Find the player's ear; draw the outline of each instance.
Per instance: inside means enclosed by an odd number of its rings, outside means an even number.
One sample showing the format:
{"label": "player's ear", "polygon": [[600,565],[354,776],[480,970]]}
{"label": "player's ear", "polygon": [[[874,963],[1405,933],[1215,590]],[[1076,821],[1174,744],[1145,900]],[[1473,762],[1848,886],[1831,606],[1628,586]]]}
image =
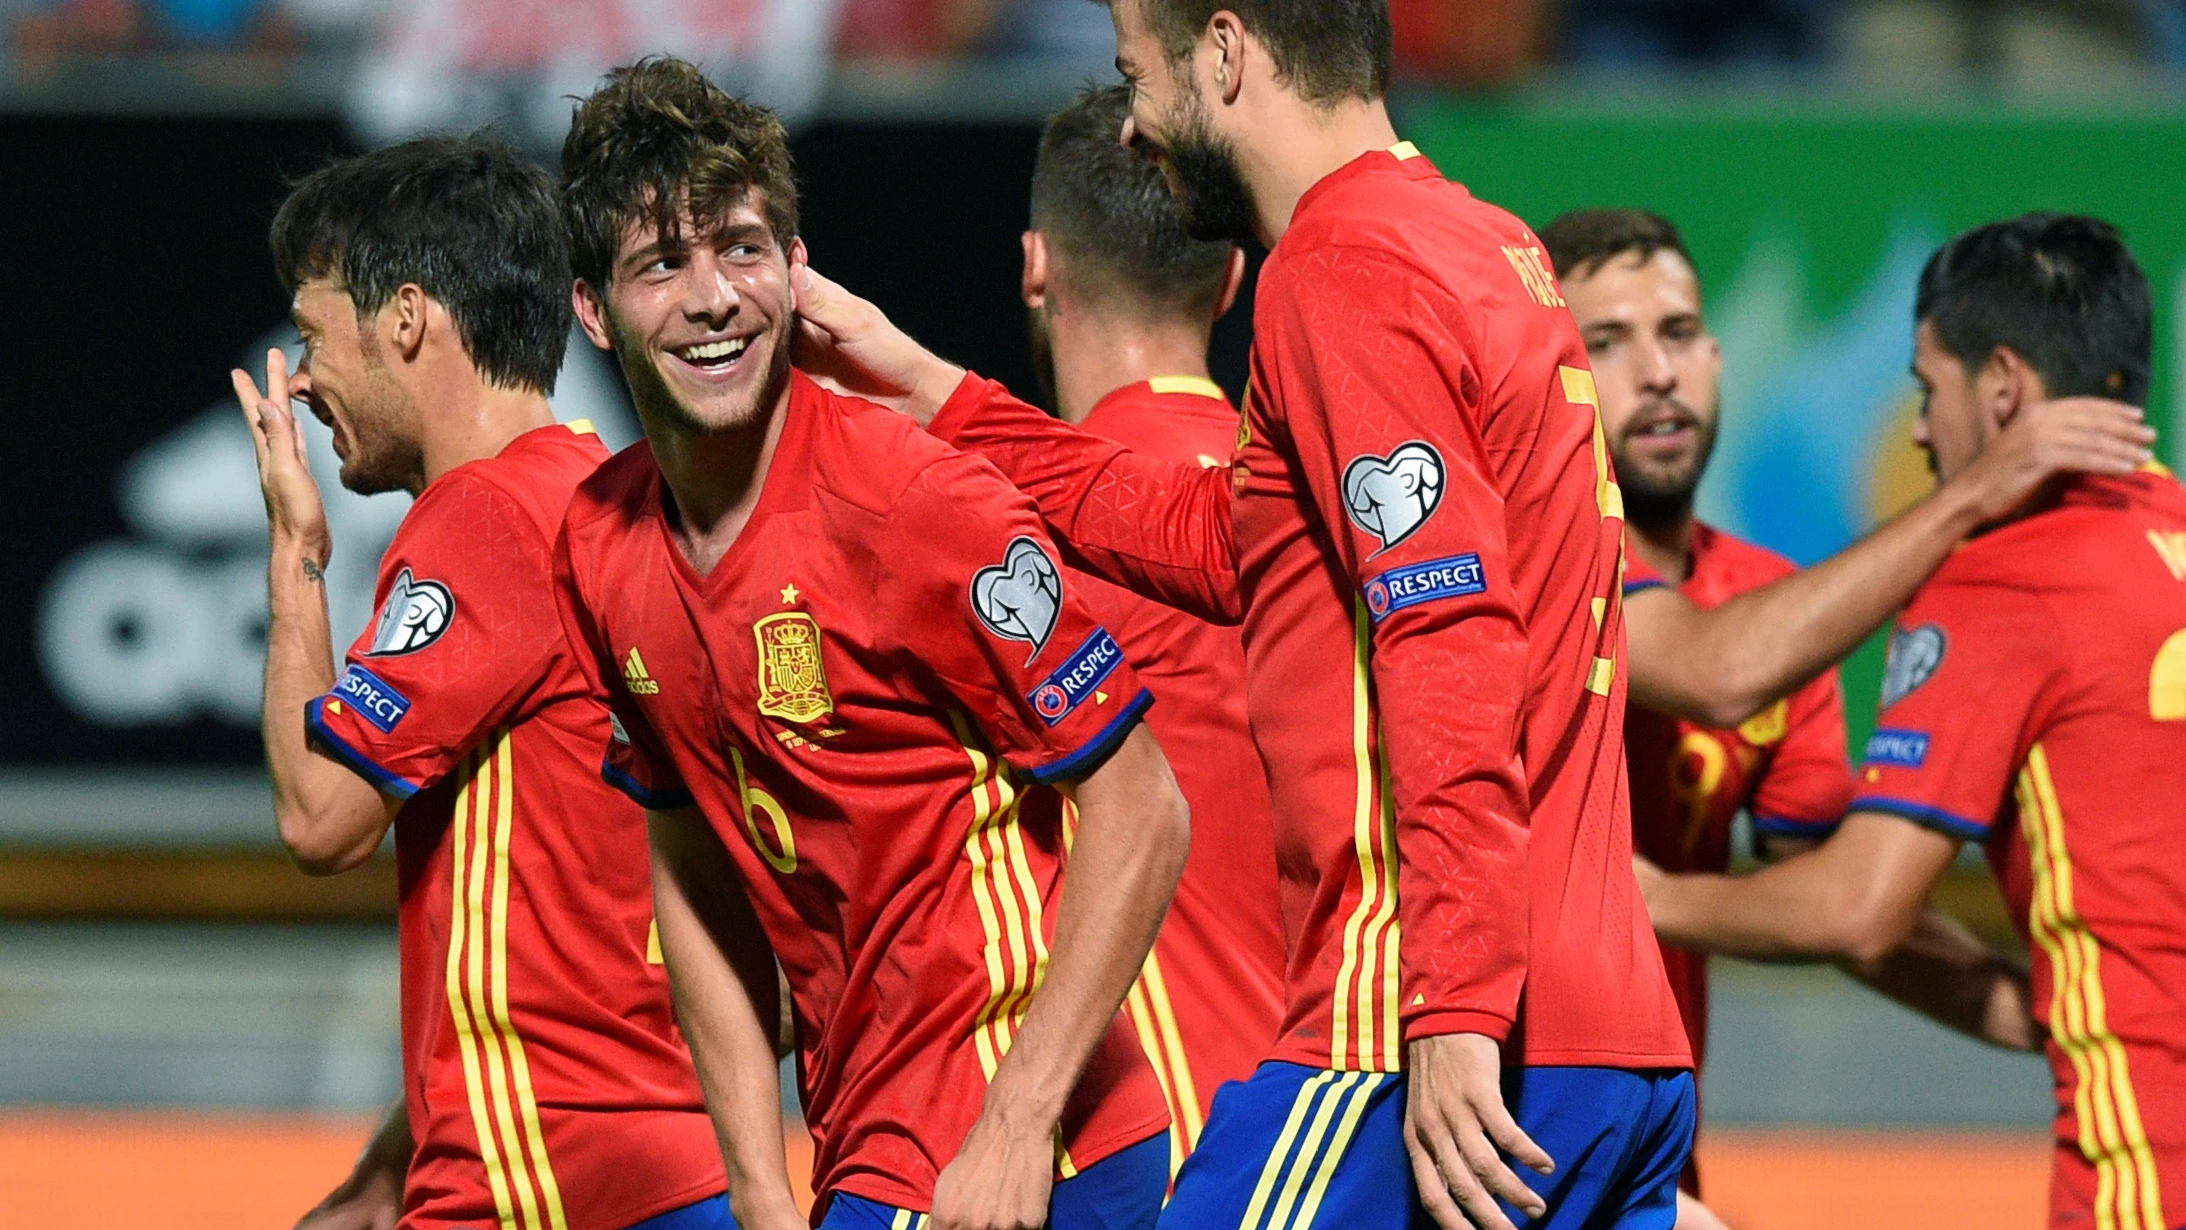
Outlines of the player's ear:
{"label": "player's ear", "polygon": [[1236,103],[1243,86],[1245,66],[1248,50],[1244,27],[1236,14],[1227,10],[1220,10],[1211,18],[1207,30],[1207,36],[1216,54],[1212,69],[1215,96],[1225,105]]}
{"label": "player's ear", "polygon": [[381,326],[389,335],[386,339],[396,354],[406,361],[415,360],[424,345],[432,306],[430,299],[422,287],[414,283],[405,283],[396,290],[387,307],[381,314]]}
{"label": "player's ear", "polygon": [[587,280],[579,279],[572,286],[572,302],[576,317],[586,336],[596,348],[605,351],[613,350],[612,337],[607,325],[607,316],[603,299]]}
{"label": "player's ear", "polygon": [[810,266],[809,252],[803,239],[800,236],[792,240],[787,251],[788,262],[793,275],[792,284],[794,285],[794,271]]}
{"label": "player's ear", "polygon": [[1215,319],[1220,320],[1233,308],[1240,293],[1247,270],[1248,260],[1242,249],[1233,247],[1225,270],[1224,283],[1215,314]]}
{"label": "player's ear", "polygon": [[2009,423],[2025,407],[2046,399],[2047,395],[2041,376],[2026,359],[2010,347],[1999,345],[1992,353],[1976,380],[1980,408],[1994,427],[2000,429]]}
{"label": "player's ear", "polygon": [[1026,230],[1021,239],[1024,259],[1021,286],[1021,295],[1026,307],[1037,310],[1045,307],[1049,280],[1049,251],[1044,235],[1036,230]]}

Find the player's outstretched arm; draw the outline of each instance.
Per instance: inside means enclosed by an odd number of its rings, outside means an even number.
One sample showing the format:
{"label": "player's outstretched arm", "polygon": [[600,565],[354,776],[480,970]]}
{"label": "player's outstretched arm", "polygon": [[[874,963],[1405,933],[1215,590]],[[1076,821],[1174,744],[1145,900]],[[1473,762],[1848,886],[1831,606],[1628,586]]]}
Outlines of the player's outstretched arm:
{"label": "player's outstretched arm", "polygon": [[298,1222],[294,1230],[395,1230],[401,1216],[407,1171],[416,1149],[404,1102],[398,1099],[380,1124],[346,1180]]}
{"label": "player's outstretched arm", "polygon": [[1007,1055],[998,1066],[977,1119],[957,1156],[936,1180],[931,1224],[934,1230],[1037,1230],[1047,1224],[1054,1163],[1054,1139],[1066,1101],[1145,962],[1184,867],[1189,844],[1188,808],[1152,733],[1140,724],[1105,762],[1070,791],[1080,814],[1058,909],[1049,967]]}
{"label": "player's outstretched arm", "polygon": [[1975,1039],[2002,1048],[2027,1051],[2039,1049],[2044,1037],[2035,1019],[2028,971],[1991,949],[1953,918],[1929,907],[1904,942],[1878,960],[1845,963],[1846,970],[1868,986],[1936,1022]]}
{"label": "player's outstretched arm", "polygon": [[1055,419],[929,352],[891,323],[878,308],[807,268],[800,271],[797,365],[825,384],[907,414],[952,446],[982,456],[1037,505],[1052,534],[1089,572],[1213,623],[1234,624],[1243,616],[1235,579],[1236,555],[1230,515],[1231,472],[1146,457]]}
{"label": "player's outstretched arm", "polygon": [[696,807],[648,813],[656,918],[678,1021],[688,1043],[724,1157],[734,1218],[746,1230],[803,1230],[806,1224],[792,1196],[780,1109],[779,1073],[775,1043],[779,1016],[777,972],[773,956],[730,857],[713,828]]}
{"label": "player's outstretched arm", "polygon": [[1675,946],[1759,960],[1836,960],[1866,962],[1883,960],[1912,934],[1934,885],[1957,853],[1959,841],[1893,815],[1856,811],[1818,848],[1743,876],[1695,874],[1667,875],[1642,858],[1634,863],[1657,936]]}
{"label": "player's outstretched arm", "polygon": [[1894,614],[1967,535],[2017,509],[2047,481],[2064,473],[2125,474],[2148,462],[2154,437],[2137,408],[2099,399],[2073,398],[2033,405],[2015,419],[1966,471],[1862,541],[1826,562],[1706,610],[1664,585],[1629,594],[1625,604],[1632,698],[1647,707],[1715,727],[1735,727],[1847,655]]}
{"label": "player's outstretched arm", "polygon": [[323,570],[332,550],[322,499],[309,470],[304,441],[290,406],[286,354],[270,350],[263,393],[242,369],[230,375],[253,439],[269,523],[269,616],[262,727],[280,837],[296,864],[308,874],[330,875],[362,865],[377,850],[400,805],[345,766],[310,747],[305,722],[306,704],[334,687],[335,665]]}

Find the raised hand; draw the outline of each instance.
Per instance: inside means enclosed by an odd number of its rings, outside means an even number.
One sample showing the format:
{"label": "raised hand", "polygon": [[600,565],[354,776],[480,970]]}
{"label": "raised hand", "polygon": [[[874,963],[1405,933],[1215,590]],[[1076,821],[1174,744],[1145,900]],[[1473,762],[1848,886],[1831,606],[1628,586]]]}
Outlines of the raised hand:
{"label": "raised hand", "polygon": [[287,357],[276,347],[268,351],[265,389],[261,391],[248,372],[238,368],[231,372],[231,381],[252,434],[273,545],[300,550],[310,567],[323,569],[332,552],[323,498],[310,471],[306,445],[291,406]]}
{"label": "raised hand", "polygon": [[1405,1137],[1422,1203],[1443,1230],[1516,1230],[1496,1202],[1499,1197],[1532,1218],[1546,1213],[1547,1205],[1504,1161],[1505,1154],[1544,1175],[1554,1171],[1554,1161],[1511,1119],[1502,1099],[1500,1046],[1492,1039],[1478,1034],[1454,1034],[1416,1040],[1410,1044]]}
{"label": "raised hand", "polygon": [[2139,407],[2087,396],[2036,403],[2020,412],[1953,483],[1965,483],[1985,521],[2009,515],[2051,478],[2072,473],[2120,475],[2130,473],[2153,458],[2150,449],[2156,438]]}
{"label": "raised hand", "polygon": [[792,273],[799,320],[793,343],[793,357],[798,369],[836,392],[869,400],[912,417],[923,426],[932,420],[963,380],[965,370],[934,355],[894,325],[879,308],[805,266]]}

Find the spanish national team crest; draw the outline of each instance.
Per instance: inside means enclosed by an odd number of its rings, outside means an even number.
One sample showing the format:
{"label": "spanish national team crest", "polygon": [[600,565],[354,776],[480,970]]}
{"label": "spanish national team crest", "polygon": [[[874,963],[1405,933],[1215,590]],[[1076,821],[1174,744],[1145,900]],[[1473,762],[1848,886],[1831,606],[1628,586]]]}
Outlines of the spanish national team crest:
{"label": "spanish national team crest", "polygon": [[794,723],[809,723],[833,711],[833,704],[822,659],[820,629],[813,617],[803,612],[786,612],[762,618],[753,626],[758,647],[758,711]]}

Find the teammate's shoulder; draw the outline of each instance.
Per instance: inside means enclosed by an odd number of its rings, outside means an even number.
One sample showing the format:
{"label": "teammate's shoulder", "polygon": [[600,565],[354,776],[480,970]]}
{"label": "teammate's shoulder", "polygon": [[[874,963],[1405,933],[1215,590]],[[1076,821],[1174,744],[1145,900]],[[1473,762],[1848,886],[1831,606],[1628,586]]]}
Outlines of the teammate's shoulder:
{"label": "teammate's shoulder", "polygon": [[1100,401],[1079,425],[1082,430],[1146,455],[1174,461],[1194,461],[1204,465],[1221,465],[1234,450],[1239,414],[1218,384],[1201,377],[1159,377],[1115,390]]}
{"label": "teammate's shoulder", "polygon": [[807,414],[813,481],[817,490],[841,504],[884,518],[902,501],[905,491],[930,467],[962,455],[903,415],[864,400],[833,393],[800,372],[793,375],[792,413]]}
{"label": "teammate's shoulder", "polygon": [[659,470],[648,441],[641,439],[597,465],[576,487],[568,506],[566,520],[571,527],[588,526],[616,516],[627,518],[644,501],[659,478]]}

